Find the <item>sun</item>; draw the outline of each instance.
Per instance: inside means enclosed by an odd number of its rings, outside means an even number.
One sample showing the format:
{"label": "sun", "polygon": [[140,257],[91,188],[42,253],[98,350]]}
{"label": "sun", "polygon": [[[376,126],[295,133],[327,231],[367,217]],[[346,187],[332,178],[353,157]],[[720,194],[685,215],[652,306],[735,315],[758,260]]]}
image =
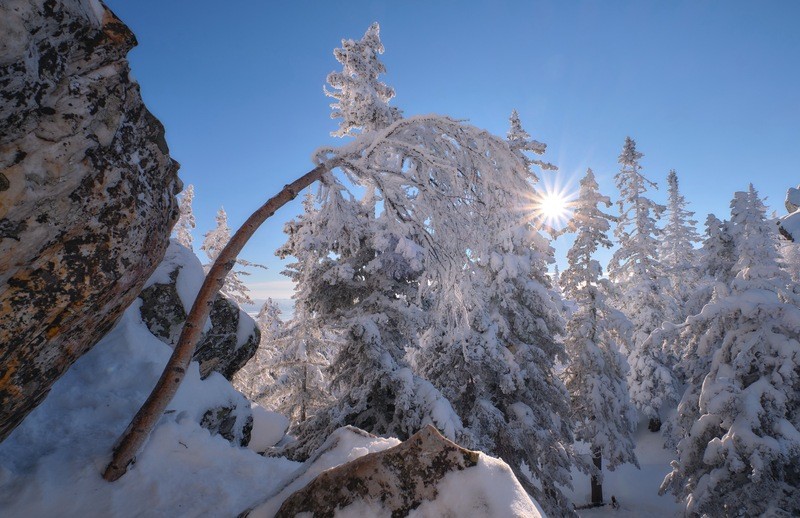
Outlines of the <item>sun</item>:
{"label": "sun", "polygon": [[566,217],[568,213],[568,200],[557,193],[544,193],[539,204],[539,209],[541,213],[546,219],[557,220]]}
{"label": "sun", "polygon": [[545,182],[538,189],[532,205],[533,213],[533,218],[537,221],[539,225],[557,230],[564,228],[572,217],[574,201],[577,195],[577,193],[570,189],[571,182],[567,181],[564,185],[560,185],[557,181]]}

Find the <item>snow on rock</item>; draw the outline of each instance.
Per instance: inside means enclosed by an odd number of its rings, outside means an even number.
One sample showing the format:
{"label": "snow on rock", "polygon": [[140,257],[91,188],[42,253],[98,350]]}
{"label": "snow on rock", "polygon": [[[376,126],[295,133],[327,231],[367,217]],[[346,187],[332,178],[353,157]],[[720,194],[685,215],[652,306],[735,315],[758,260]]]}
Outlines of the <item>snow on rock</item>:
{"label": "snow on rock", "polygon": [[[499,460],[460,447],[441,436],[433,426],[429,425],[403,443],[392,440],[379,439],[354,428],[342,428],[336,431],[326,443],[308,462],[308,467],[300,477],[265,504],[251,512],[250,516],[296,516],[303,513],[324,516],[350,517],[363,516],[410,516],[423,517],[456,516],[484,517],[503,516],[536,517],[544,515],[538,505],[529,498],[507,464]],[[340,463],[344,452],[357,459],[337,467],[323,471],[334,459]],[[316,477],[299,491],[291,492],[318,473]]]}
{"label": "snow on rock", "polygon": [[178,217],[175,196],[182,186],[176,175],[178,164],[170,158],[161,123],[144,107],[138,85],[131,79],[126,54],[137,42],[129,29],[98,1],[72,0],[14,0],[0,2],[0,143],[0,343],[4,347],[0,387],[0,440],[4,439],[46,395],[52,385],[72,363],[99,341],[120,317],[163,256],[171,227]]}
{"label": "snow on rock", "polygon": [[290,424],[289,420],[284,416],[275,412],[271,412],[256,404],[252,404],[253,426],[250,442],[247,447],[256,452],[263,452],[279,443],[285,436]]}
{"label": "snow on rock", "polygon": [[[217,372],[201,380],[198,364],[193,361],[178,392],[129,472],[114,484],[100,478],[115,442],[154,385],[171,352],[170,348],[151,334],[139,317],[139,301],[125,312],[119,324],[56,383],[49,395],[0,446],[0,508],[5,516],[234,516],[279,488],[300,464],[284,459],[263,457],[246,448],[236,447],[219,435],[212,435],[199,424],[209,410],[233,405],[248,406],[246,400]],[[234,414],[238,422],[242,414]]]}
{"label": "snow on rock", "polygon": [[[201,262],[191,250],[173,240],[168,247],[164,259],[146,283],[139,297],[143,302],[141,306],[141,315],[144,322],[153,334],[169,345],[176,344],[188,313],[203,282],[205,275]],[[193,358],[200,363],[200,372],[204,377],[213,372],[218,372],[229,379],[250,360],[255,353],[260,342],[260,332],[254,320],[233,301],[219,294],[214,302],[209,319],[205,324],[203,338],[198,342]]]}

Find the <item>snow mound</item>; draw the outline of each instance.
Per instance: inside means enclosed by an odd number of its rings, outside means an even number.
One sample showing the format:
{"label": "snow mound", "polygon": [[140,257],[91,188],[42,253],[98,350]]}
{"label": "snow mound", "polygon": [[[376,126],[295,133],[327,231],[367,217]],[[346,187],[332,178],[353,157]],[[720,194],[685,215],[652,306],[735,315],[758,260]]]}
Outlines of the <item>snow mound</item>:
{"label": "snow mound", "polygon": [[251,434],[251,440],[247,447],[256,452],[263,452],[275,445],[284,438],[290,424],[289,420],[284,416],[275,412],[269,411],[256,404],[252,404],[253,424],[253,428]]}

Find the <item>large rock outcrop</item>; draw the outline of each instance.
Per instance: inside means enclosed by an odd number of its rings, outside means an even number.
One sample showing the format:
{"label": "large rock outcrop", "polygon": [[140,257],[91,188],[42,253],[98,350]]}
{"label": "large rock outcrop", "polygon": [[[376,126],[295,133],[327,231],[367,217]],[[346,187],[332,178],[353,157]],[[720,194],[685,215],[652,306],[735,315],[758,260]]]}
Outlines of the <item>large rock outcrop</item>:
{"label": "large rock outcrop", "polygon": [[[172,240],[162,262],[147,282],[139,297],[142,301],[140,309],[142,319],[152,334],[171,346],[176,344],[189,311],[204,279],[204,273],[201,263],[192,251]],[[254,320],[235,303],[221,295],[217,295],[201,340],[197,344],[193,357],[200,365],[200,373],[204,378],[212,372],[218,372],[229,380],[255,355],[260,342],[260,331]]]}
{"label": "large rock outcrop", "polygon": [[136,43],[133,33],[97,0],[8,0],[0,3],[0,441],[45,397],[54,381],[107,332],[135,297],[164,254],[170,230],[178,216],[175,196],[181,186],[176,174],[179,165],[170,158],[161,123],[143,106],[138,85],[130,77],[126,54]]}
{"label": "large rock outcrop", "polygon": [[781,234],[790,241],[796,242],[800,242],[800,185],[796,188],[790,188],[787,192],[785,200],[785,206],[789,214],[783,217],[779,222],[779,229]]}

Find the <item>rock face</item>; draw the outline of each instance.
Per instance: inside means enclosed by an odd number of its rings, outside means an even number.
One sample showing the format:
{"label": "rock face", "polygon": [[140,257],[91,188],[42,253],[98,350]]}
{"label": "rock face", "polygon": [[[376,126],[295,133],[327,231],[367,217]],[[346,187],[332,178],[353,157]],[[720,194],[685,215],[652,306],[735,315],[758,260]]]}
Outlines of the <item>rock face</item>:
{"label": "rock face", "polygon": [[787,192],[785,202],[785,206],[789,214],[783,217],[779,222],[779,229],[781,234],[790,241],[796,242],[800,241],[800,186],[797,188],[790,188]]}
{"label": "rock face", "polygon": [[292,517],[305,512],[319,518],[333,517],[337,508],[343,508],[360,501],[380,502],[381,506],[393,516],[405,516],[424,502],[435,500],[438,494],[437,485],[447,473],[473,467],[478,463],[479,453],[462,448],[446,439],[433,426],[429,425],[398,446],[383,451],[366,455],[348,463],[323,472],[309,484],[286,499],[275,517]]}
{"label": "rock face", "polygon": [[130,77],[126,53],[137,43],[131,31],[97,0],[8,0],[0,3],[0,441],[45,397],[54,381],[112,327],[162,258],[171,228],[177,218],[178,164],[170,158],[162,125],[144,107],[137,84]]}
{"label": "rock face", "polygon": [[[140,296],[142,302],[140,310],[142,319],[152,334],[171,346],[176,344],[190,308],[204,277],[201,263],[191,251],[176,242],[172,241],[163,261],[148,281]],[[254,320],[233,302],[218,294],[209,317],[210,325],[197,345],[193,359],[199,363],[201,375],[204,379],[212,372],[218,372],[229,380],[256,353],[260,340],[260,332]]]}

